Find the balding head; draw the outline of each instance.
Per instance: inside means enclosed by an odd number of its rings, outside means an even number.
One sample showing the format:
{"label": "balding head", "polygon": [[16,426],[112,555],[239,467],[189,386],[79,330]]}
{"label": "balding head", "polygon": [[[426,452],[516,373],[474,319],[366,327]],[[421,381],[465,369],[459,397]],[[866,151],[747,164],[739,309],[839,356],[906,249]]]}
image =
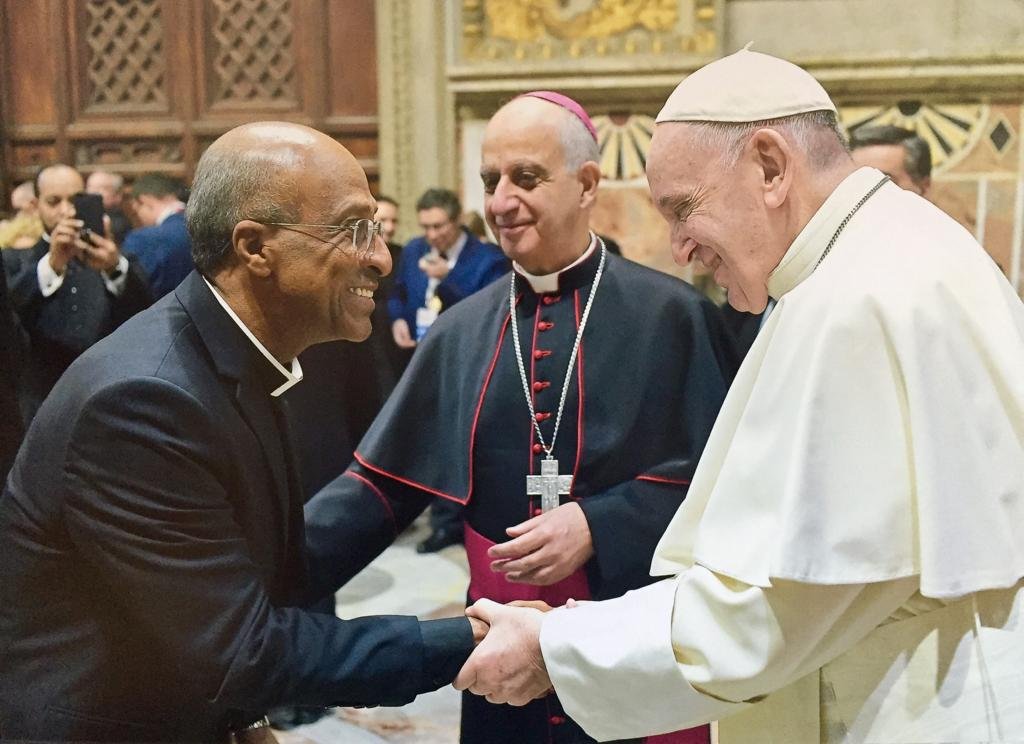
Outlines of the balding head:
{"label": "balding head", "polygon": [[19,213],[34,210],[36,205],[36,195],[34,185],[32,181],[26,181],[15,187],[11,194],[11,205],[15,211]]}
{"label": "balding head", "polygon": [[560,143],[565,168],[573,173],[586,162],[599,162],[600,152],[597,141],[580,119],[566,108],[545,99],[521,95],[505,105],[493,116],[489,125],[505,126],[509,125],[522,127],[534,123],[550,127]]}
{"label": "balding head", "polygon": [[64,164],[55,164],[42,169],[37,175],[35,181],[39,213],[47,232],[51,232],[61,219],[73,217],[75,213],[72,198],[84,190],[84,181],[76,169]]}
{"label": "balding head", "polygon": [[88,193],[97,194],[102,196],[105,209],[109,210],[120,206],[122,202],[124,179],[119,175],[108,171],[98,170],[90,173],[86,180],[85,188]]}
{"label": "balding head", "polygon": [[[303,217],[303,212],[313,209],[304,203],[312,196],[324,191],[328,181],[359,192],[361,188],[369,199],[365,175],[355,158],[341,145],[323,133],[298,124],[279,122],[258,122],[240,126],[222,135],[205,152],[199,162],[186,213],[196,267],[210,277],[231,257],[231,235],[236,224],[245,219],[261,222],[322,222],[325,217]],[[300,193],[296,183],[301,174],[310,180],[310,188]]]}

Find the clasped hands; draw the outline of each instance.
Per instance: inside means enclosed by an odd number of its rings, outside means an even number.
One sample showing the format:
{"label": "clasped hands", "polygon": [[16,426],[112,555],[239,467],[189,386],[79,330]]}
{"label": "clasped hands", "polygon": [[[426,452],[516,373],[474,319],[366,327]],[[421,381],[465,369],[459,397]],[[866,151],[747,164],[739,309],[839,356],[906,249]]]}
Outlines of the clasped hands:
{"label": "clasped hands", "polygon": [[[477,646],[455,680],[454,687],[485,697],[490,702],[522,706],[549,693],[553,689],[540,649],[540,632],[543,613],[551,609],[546,603],[519,601],[504,605],[482,598],[466,611],[472,625]],[[540,585],[551,585],[566,578],[582,566],[593,554],[590,530],[581,508],[576,503],[569,503],[508,529],[507,533],[513,539],[488,549],[492,571],[503,573],[510,582]],[[566,606],[576,604],[571,599]]]}

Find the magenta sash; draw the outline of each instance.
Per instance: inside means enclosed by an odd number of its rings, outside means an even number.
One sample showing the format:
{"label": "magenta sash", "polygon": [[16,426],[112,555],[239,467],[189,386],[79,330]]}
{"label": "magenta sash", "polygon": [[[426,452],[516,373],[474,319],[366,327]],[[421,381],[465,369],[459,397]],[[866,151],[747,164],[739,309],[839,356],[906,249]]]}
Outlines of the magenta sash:
{"label": "magenta sash", "polygon": [[[553,607],[563,606],[568,599],[586,600],[591,598],[585,572],[581,569],[559,582],[549,586],[536,586],[509,582],[503,574],[492,571],[490,565],[492,561],[487,554],[488,549],[496,544],[479,534],[466,524],[464,529],[465,543],[470,573],[469,597],[472,603],[483,597],[501,603],[506,603],[516,600],[541,600]],[[706,725],[682,731],[645,738],[646,744],[710,744],[710,727]]]}
{"label": "magenta sash", "polygon": [[487,550],[495,544],[475,531],[467,524],[465,528],[465,542],[470,574],[469,596],[472,603],[483,597],[503,604],[516,600],[541,600],[553,607],[563,606],[568,599],[585,600],[591,598],[585,572],[581,569],[559,582],[549,586],[538,586],[509,582],[503,574],[492,571],[490,567],[492,560],[487,554]]}

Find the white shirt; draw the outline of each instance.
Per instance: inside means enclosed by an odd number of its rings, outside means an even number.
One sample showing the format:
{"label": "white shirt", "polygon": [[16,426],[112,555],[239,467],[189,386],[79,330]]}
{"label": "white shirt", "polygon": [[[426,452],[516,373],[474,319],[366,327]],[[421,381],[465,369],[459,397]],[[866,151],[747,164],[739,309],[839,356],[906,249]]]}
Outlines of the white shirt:
{"label": "white shirt", "polygon": [[588,246],[581,256],[569,265],[555,272],[544,275],[534,275],[528,272],[517,263],[513,261],[513,267],[515,271],[526,279],[537,294],[557,292],[559,287],[559,278],[562,272],[571,269],[587,260],[593,252],[597,244],[597,237],[591,232]]}
{"label": "white shirt", "polygon": [[214,296],[230,317],[260,352],[284,378],[284,382],[277,388],[270,393],[273,398],[279,396],[302,380],[303,374],[298,358],[293,359],[290,364],[290,370],[285,368],[265,347],[242,321],[224,299],[216,288],[203,276],[204,281],[210,289]]}
{"label": "white shirt", "polygon": [[[460,235],[453,245],[446,253],[446,259],[449,272],[454,268],[462,251],[468,240],[468,236],[465,231],[460,230]],[[439,285],[441,280],[429,276],[424,299],[424,307],[429,307],[431,301],[435,295],[437,286]]]}
{"label": "white shirt", "polygon": [[[49,253],[43,255],[37,264],[37,279],[41,293],[44,298],[49,297],[58,291],[63,284],[65,274],[57,274],[49,262]],[[117,274],[117,278],[111,278],[109,272],[99,272],[108,291],[115,296],[119,296],[124,292],[129,263],[125,256],[121,255],[113,273]],[[45,233],[41,237],[48,245],[51,239],[49,234]]]}
{"label": "white shirt", "polygon": [[[948,601],[1016,585],[1024,571],[1024,308],[997,268],[966,231],[925,201],[888,183],[860,209],[820,265],[826,244],[854,205],[882,176],[873,169],[859,169],[842,183],[809,222],[769,278],[769,294],[778,299],[728,393],[687,495],[656,550],[651,573],[676,576],[614,600],[545,614],[540,640],[549,674],[566,711],[596,738],[626,738],[684,728],[735,713],[769,692],[793,686],[804,675],[841,658],[865,663],[884,658],[896,672],[852,673],[851,700],[836,701],[850,720],[871,730],[870,741],[953,741],[971,725],[968,738],[999,740],[987,727],[994,709],[1024,739],[1021,699],[1024,662],[1024,623],[1011,612],[990,620],[998,634],[983,647],[996,649],[1003,638],[1014,653],[983,653],[972,628],[934,635]],[[943,664],[898,667],[900,659],[915,658],[925,637],[938,648],[968,648],[970,659],[984,657],[994,674],[941,691]],[[887,620],[921,614],[919,646],[882,648],[869,644]],[[874,729],[870,720],[883,706],[889,686],[908,700]],[[1018,589],[1003,589],[1006,604],[1020,607]],[[831,693],[814,685],[813,704]],[[750,741],[783,741],[764,731]]]}

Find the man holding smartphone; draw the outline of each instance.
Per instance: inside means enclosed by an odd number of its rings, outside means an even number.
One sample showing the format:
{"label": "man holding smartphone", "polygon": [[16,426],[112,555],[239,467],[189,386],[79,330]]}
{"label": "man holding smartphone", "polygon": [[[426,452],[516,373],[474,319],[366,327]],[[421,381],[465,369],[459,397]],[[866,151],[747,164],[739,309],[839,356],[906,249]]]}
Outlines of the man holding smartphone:
{"label": "man holding smartphone", "polygon": [[[101,202],[98,219],[94,217],[83,200],[84,180],[71,166],[57,164],[42,169],[36,177],[39,213],[46,232],[32,248],[2,251],[11,303],[31,341],[19,397],[26,426],[59,377],[77,356],[128,318],[151,303],[150,294],[144,277],[137,266],[122,254],[109,235],[109,224],[103,223]],[[89,217],[89,226],[82,217]]]}

